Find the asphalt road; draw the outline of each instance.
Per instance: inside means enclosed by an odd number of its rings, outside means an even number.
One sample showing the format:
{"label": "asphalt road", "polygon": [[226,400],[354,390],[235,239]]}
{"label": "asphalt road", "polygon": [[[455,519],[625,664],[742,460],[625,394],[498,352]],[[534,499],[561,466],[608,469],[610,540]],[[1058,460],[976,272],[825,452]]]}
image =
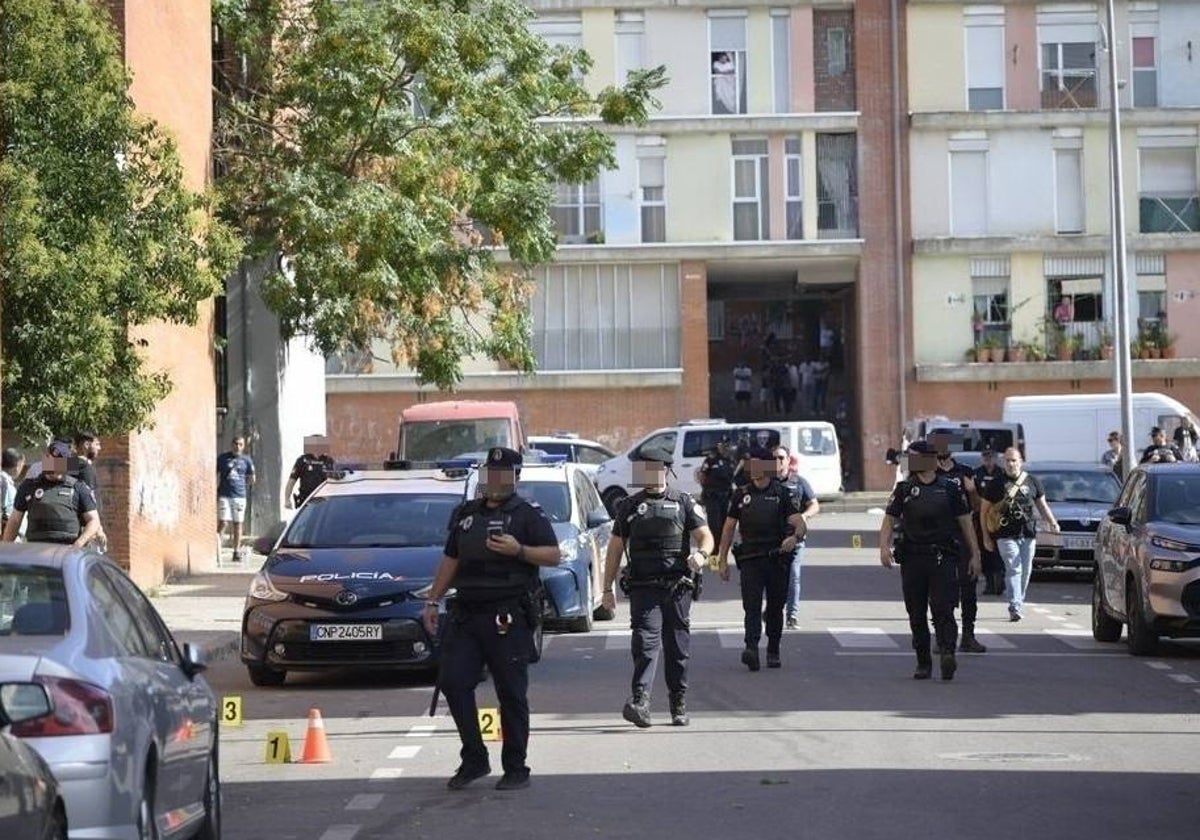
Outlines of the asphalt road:
{"label": "asphalt road", "polygon": [[[1026,620],[1010,625],[1004,602],[992,596],[981,601],[980,639],[993,647],[986,655],[962,656],[953,682],[914,682],[898,573],[878,567],[876,550],[809,549],[800,629],[784,636],[784,668],[750,673],[739,663],[741,611],[735,584],[712,579],[695,611],[688,729],[670,727],[660,668],[652,729],[636,730],[619,717],[631,674],[626,610],[588,634],[549,636],[543,661],[532,669],[531,789],[498,793],[499,743],[493,745],[494,776],[455,793],[443,786],[457,764],[458,738],[443,705],[437,718],[426,717],[431,683],[422,676],[366,674],[292,675],[281,689],[254,689],[236,660],[215,661],[208,676],[219,694],[242,696],[246,723],[221,732],[226,839],[366,840],[370,838],[722,838],[971,838],[1196,838],[1200,778],[1200,644],[1167,642],[1158,658],[1134,659],[1122,645],[1095,644],[1089,633],[1089,585],[1079,576],[1035,576]],[[267,732],[285,729],[299,754],[311,705],[322,712],[334,761],[319,765],[265,763]],[[879,518],[846,516],[841,522],[847,537]],[[480,686],[480,706],[495,705],[490,683]]]}

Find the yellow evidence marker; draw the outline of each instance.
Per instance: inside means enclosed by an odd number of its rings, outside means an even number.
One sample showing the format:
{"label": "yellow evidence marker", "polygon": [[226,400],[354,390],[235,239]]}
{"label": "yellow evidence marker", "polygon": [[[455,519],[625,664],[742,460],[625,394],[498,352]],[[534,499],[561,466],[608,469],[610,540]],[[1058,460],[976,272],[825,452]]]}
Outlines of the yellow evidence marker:
{"label": "yellow evidence marker", "polygon": [[290,743],[286,730],[274,730],[268,732],[266,738],[266,764],[282,764],[291,762]]}
{"label": "yellow evidence marker", "polygon": [[484,740],[502,740],[502,734],[500,713],[498,709],[492,708],[478,709],[478,717],[481,734]]}
{"label": "yellow evidence marker", "polygon": [[861,535],[856,533],[851,536],[851,547],[854,549],[862,549],[862,539]]}
{"label": "yellow evidence marker", "polygon": [[236,727],[242,726],[243,722],[243,716],[242,697],[237,695],[222,697],[221,702],[220,724],[223,726]]}

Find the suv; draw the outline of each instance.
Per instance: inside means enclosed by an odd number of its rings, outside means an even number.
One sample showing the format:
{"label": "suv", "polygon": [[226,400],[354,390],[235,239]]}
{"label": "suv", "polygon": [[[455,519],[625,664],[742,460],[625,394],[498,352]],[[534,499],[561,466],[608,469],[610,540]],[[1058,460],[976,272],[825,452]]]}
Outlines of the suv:
{"label": "suv", "polygon": [[1141,465],[1129,475],[1116,505],[1100,525],[1096,539],[1097,572],[1094,578],[1092,604],[1092,632],[1097,641],[1116,642],[1121,638],[1122,625],[1126,625],[1129,650],[1136,655],[1154,654],[1160,637],[1200,637],[1200,464],[1174,463]]}

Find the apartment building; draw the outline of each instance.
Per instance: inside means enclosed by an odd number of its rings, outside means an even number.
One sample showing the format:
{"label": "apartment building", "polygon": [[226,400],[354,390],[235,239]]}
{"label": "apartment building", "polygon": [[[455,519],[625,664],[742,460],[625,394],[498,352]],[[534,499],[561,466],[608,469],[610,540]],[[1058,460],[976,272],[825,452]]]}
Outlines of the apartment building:
{"label": "apartment building", "polygon": [[[1134,362],[1135,389],[1169,391],[1193,406],[1200,404],[1200,329],[1200,185],[1197,174],[1200,121],[1200,4],[1186,0],[1117,0],[1115,32],[1108,34],[1104,2],[1043,2],[963,3],[913,0],[907,4],[907,92],[911,119],[908,143],[912,237],[911,298],[914,377],[908,400],[911,412],[956,413],[963,405],[996,416],[1006,394],[1112,390],[1111,350],[1116,308],[1110,247],[1109,44],[1117,54],[1129,253],[1131,334],[1139,336],[1144,355],[1174,356]],[[1008,361],[971,364],[981,351]]]}
{"label": "apartment building", "polygon": [[[550,42],[586,49],[595,63],[586,83],[593,91],[624,80],[629,69],[665,65],[671,83],[658,95],[663,106],[645,126],[615,133],[617,166],[589,184],[560,184],[554,214],[562,243],[554,263],[539,270],[532,307],[538,374],[523,378],[483,360],[470,363],[459,396],[476,397],[503,392],[520,402],[531,431],[568,428],[618,447],[661,425],[701,416],[765,417],[782,415],[758,404],[762,344],[768,340],[794,360],[824,356],[832,363],[830,394],[821,413],[831,416],[839,402],[850,419],[846,442],[859,483],[874,485],[888,480],[880,454],[900,427],[899,305],[903,263],[898,257],[896,143],[898,94],[893,81],[893,46],[901,43],[888,0],[722,4],[643,0],[631,6],[572,0],[534,0],[535,29]],[[379,362],[387,352],[330,360],[327,379],[328,430],[343,457],[375,459],[394,447],[399,410],[412,402],[446,397],[420,388],[411,373]],[[731,370],[740,360],[755,370],[753,409],[736,413]],[[791,416],[813,416],[798,406]]]}

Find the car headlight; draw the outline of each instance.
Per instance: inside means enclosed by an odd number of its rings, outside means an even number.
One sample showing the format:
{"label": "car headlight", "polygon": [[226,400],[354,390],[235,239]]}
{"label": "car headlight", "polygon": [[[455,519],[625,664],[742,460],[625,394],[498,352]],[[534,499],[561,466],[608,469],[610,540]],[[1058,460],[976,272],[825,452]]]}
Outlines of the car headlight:
{"label": "car headlight", "polygon": [[1153,558],[1150,563],[1150,566],[1153,570],[1179,573],[1187,571],[1197,564],[1195,560],[1181,559]]}
{"label": "car headlight", "polygon": [[1151,538],[1151,544],[1156,547],[1174,551],[1184,552],[1193,550],[1189,544],[1179,541],[1159,536],[1155,536]]}
{"label": "car headlight", "polygon": [[251,580],[249,591],[250,597],[260,600],[277,602],[287,600],[289,596],[285,593],[275,588],[266,572],[260,572]]}

